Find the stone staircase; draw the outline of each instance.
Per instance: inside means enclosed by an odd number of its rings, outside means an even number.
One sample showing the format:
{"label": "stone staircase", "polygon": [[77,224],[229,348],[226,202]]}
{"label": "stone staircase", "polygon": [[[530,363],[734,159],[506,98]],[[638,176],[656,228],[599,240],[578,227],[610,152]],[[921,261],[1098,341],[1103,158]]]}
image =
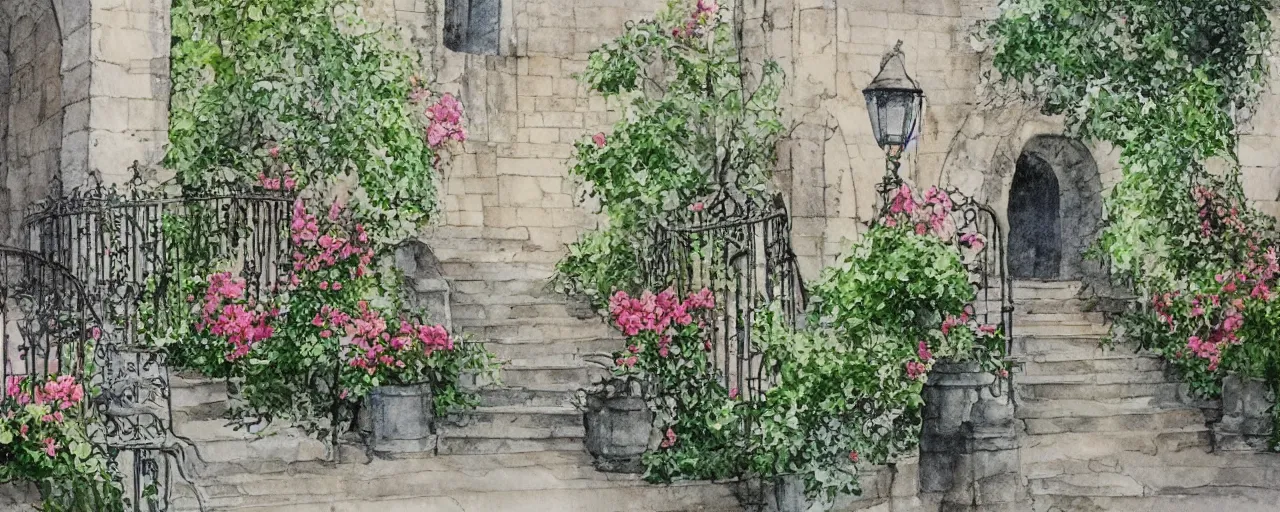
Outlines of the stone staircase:
{"label": "stone staircase", "polygon": [[1030,502],[1028,511],[1138,510],[1139,499],[1146,511],[1152,495],[1163,492],[1163,484],[1141,478],[1159,473],[1155,469],[1183,463],[1188,455],[1205,457],[1212,448],[1205,410],[1212,405],[1195,401],[1158,358],[1123,345],[1103,349],[1100,344],[1109,332],[1104,314],[1088,311],[1088,301],[1079,298],[1080,282],[1016,281],[1013,356],[1022,365],[1014,376],[1017,417],[1023,424],[1020,458]]}
{"label": "stone staircase", "polygon": [[481,341],[504,362],[499,383],[480,390],[481,406],[473,412],[441,421],[440,454],[504,454],[549,451],[582,453],[584,432],[581,413],[571,405],[574,393],[607,375],[607,370],[589,360],[609,360],[609,354],[623,347],[622,337],[588,307],[567,305],[564,296],[549,289],[547,283],[555,269],[548,263],[510,262],[448,273],[459,277],[452,280],[453,329]]}

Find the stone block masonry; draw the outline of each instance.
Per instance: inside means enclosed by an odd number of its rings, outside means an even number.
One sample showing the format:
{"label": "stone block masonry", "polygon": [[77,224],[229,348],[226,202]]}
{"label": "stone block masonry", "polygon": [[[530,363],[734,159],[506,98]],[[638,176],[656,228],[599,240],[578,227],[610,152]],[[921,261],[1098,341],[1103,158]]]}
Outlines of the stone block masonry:
{"label": "stone block masonry", "polygon": [[[615,332],[584,308],[545,288],[566,245],[599,221],[581,183],[569,177],[574,142],[610,126],[616,118],[604,100],[587,93],[573,78],[594,48],[619,34],[626,23],[653,15],[663,0],[505,0],[496,3],[498,37],[485,55],[451,52],[442,41],[448,6],[470,3],[440,0],[360,0],[366,16],[398,26],[440,88],[463,99],[473,136],[442,178],[442,222],[421,237],[439,266],[416,254],[403,258],[423,272],[417,298],[458,329],[487,344],[508,362],[502,387],[482,391],[482,407],[471,415],[442,422],[438,457],[409,460],[369,460],[348,446],[349,463],[325,464],[323,446],[287,431],[258,440],[225,431],[217,419],[227,404],[216,384],[189,383],[174,396],[181,429],[196,438],[209,461],[198,480],[217,510],[297,511],[412,510],[742,510],[731,485],[704,483],[664,486],[593,472],[583,450],[581,419],[568,397],[603,372],[587,361],[622,346]],[[1087,310],[1077,283],[1020,283],[1015,345],[1023,364],[1011,394],[995,396],[971,381],[938,375],[918,471],[913,460],[867,472],[864,498],[843,500],[838,510],[996,510],[1013,502],[1017,511],[1271,511],[1280,500],[1277,456],[1249,451],[1222,453],[1206,425],[1220,405],[1192,400],[1149,354],[1096,349],[1106,318]],[[874,187],[883,173],[883,155],[873,142],[861,91],[875,73],[882,53],[903,39],[908,68],[929,95],[922,136],[906,157],[903,173],[917,184],[953,186],[991,205],[1003,218],[1017,161],[1036,136],[1062,134],[1062,119],[1044,117],[1032,104],[986,107],[979,76],[990,67],[969,39],[973,26],[998,14],[997,0],[737,0],[725,8],[742,16],[743,50],[748,60],[777,59],[788,75],[782,102],[792,134],[779,147],[775,182],[788,198],[802,270],[809,279],[842,252],[874,209]],[[163,156],[168,119],[169,0],[0,0],[0,228],[0,235],[12,240],[26,204],[76,185],[127,180],[130,163],[156,164]],[[1269,91],[1240,136],[1245,189],[1266,212],[1280,213],[1280,164],[1276,163],[1278,93]],[[1116,154],[1110,147],[1084,146],[1096,164],[1097,182],[1088,181],[1086,203],[1104,193],[1117,177]],[[1264,435],[1235,399],[1228,398],[1217,438]],[[30,501],[31,488],[0,497],[0,508]]]}

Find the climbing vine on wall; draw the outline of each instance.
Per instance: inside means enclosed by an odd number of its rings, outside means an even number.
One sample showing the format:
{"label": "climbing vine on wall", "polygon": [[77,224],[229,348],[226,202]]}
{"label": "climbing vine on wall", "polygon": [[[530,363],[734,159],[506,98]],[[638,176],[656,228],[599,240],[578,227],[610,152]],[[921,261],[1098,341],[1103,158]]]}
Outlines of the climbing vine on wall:
{"label": "climbing vine on wall", "polygon": [[442,143],[463,139],[460,104],[450,95],[440,96],[429,110],[418,104],[429,96],[416,75],[417,52],[402,49],[396,33],[359,18],[355,3],[345,0],[177,0],[172,7],[173,30],[172,65],[173,89],[169,148],[166,165],[174,170],[185,192],[213,193],[260,180],[295,181],[300,189],[317,184],[335,187],[350,196],[350,205],[376,238],[394,240],[410,235],[436,211],[436,171]]}
{"label": "climbing vine on wall", "polygon": [[251,216],[249,229],[276,229],[288,241],[284,276],[255,294],[257,275],[238,275],[261,254],[222,254],[233,234],[211,229],[211,222],[223,212],[192,206],[162,219],[164,235],[173,274],[161,277],[179,285],[158,290],[169,295],[165,312],[144,308],[144,333],[151,343],[169,350],[171,364],[216,376],[237,378],[244,409],[231,412],[250,421],[280,419],[336,438],[372,387],[430,383],[439,413],[476,404],[458,385],[463,373],[494,377],[496,359],[480,345],[454,337],[422,312],[405,310],[403,277],[388,260],[395,244],[414,236],[436,212],[436,180],[450,145],[466,140],[461,103],[450,94],[432,93],[418,75],[418,53],[403,46],[397,33],[362,18],[357,2],[346,0],[176,0],[173,7],[171,143],[165,164],[176,172],[175,192],[187,197],[233,194],[296,198],[290,217]]}
{"label": "climbing vine on wall", "polygon": [[569,247],[568,256],[558,264],[558,282],[562,291],[586,295],[602,308],[614,289],[636,293],[642,281],[636,259],[646,251],[640,244],[647,226],[686,209],[699,209],[698,200],[711,194],[719,184],[734,182],[740,190],[763,197],[774,163],[774,149],[784,129],[777,104],[782,84],[782,71],[772,60],[755,70],[740,60],[731,27],[714,1],[685,2],[674,0],[652,20],[629,25],[624,34],[591,53],[586,69],[579,77],[591,90],[622,106],[622,116],[610,133],[599,133],[577,143],[576,163],[570,173],[588,182],[588,195],[598,200],[607,223],[603,228],[589,232]]}
{"label": "climbing vine on wall", "polygon": [[1267,58],[1273,29],[1267,15],[1274,5],[1271,0],[1129,0],[1113,2],[1083,2],[1076,0],[1006,0],[1000,16],[987,30],[996,66],[1006,82],[1042,104],[1046,113],[1065,115],[1070,129],[1078,137],[1109,142],[1119,148],[1123,176],[1106,201],[1107,222],[1099,246],[1117,275],[1133,283],[1143,302],[1117,323],[1116,333],[1163,355],[1182,370],[1195,390],[1208,394],[1218,393],[1222,374],[1230,370],[1275,380],[1280,361],[1275,325],[1280,325],[1280,308],[1272,302],[1277,275],[1275,245],[1269,234],[1274,220],[1257,212],[1244,198],[1237,155],[1238,119],[1253,109],[1268,76]]}

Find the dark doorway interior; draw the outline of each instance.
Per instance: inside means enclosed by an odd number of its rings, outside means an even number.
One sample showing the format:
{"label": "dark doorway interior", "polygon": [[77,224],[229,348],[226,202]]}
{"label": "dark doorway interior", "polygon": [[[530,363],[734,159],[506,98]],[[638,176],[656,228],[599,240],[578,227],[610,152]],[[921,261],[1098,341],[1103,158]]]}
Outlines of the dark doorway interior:
{"label": "dark doorway interior", "polygon": [[1051,164],[1034,154],[1024,153],[1018,160],[1010,194],[1008,211],[1009,225],[1008,259],[1010,274],[1016,278],[1055,279],[1060,277],[1062,250],[1062,232],[1060,210],[1060,191],[1058,182]]}

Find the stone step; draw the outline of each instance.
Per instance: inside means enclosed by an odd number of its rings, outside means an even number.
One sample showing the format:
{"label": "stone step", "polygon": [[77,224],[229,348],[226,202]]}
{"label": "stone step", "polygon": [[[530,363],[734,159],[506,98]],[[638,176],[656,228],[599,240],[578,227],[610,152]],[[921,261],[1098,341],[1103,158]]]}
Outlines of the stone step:
{"label": "stone step", "polygon": [[1039,325],[1056,323],[1070,325],[1097,324],[1106,324],[1105,314],[1100,312],[1081,312],[1077,311],[1061,312],[1031,312],[1021,309],[1015,309],[1013,319],[1015,327],[1026,325]]}
{"label": "stone step", "polygon": [[585,388],[607,377],[610,373],[607,369],[596,366],[507,366],[502,369],[501,376],[502,381],[505,386],[544,391],[574,391]]}
{"label": "stone step", "polygon": [[1186,451],[1207,452],[1211,449],[1210,432],[1203,425],[1198,428],[1188,427],[1172,431],[1158,431],[1136,430],[1107,432],[1104,436],[1092,432],[1025,435],[1020,438],[1020,457],[1024,470],[1024,476],[1029,479],[1049,477],[1067,472],[1065,468],[1077,461],[1098,461],[1101,465],[1114,466],[1116,458],[1128,454],[1152,456]]}
{"label": "stone step", "polygon": [[515,366],[583,366],[591,360],[609,361],[613,352],[623,349],[624,341],[620,339],[606,338],[568,341],[552,340],[542,343],[524,343],[497,341],[487,343],[486,348],[497,355],[500,360],[506,361]]}
{"label": "stone step", "polygon": [[1201,410],[1192,408],[1178,409],[1152,410],[1148,412],[1099,417],[1027,418],[1023,420],[1028,435],[1071,433],[1083,433],[1149,431],[1167,432],[1172,431],[1197,431],[1205,427],[1205,416]]}
{"label": "stone step", "polygon": [[1016,389],[1019,397],[1026,399],[1066,399],[1077,400],[1155,397],[1162,400],[1177,400],[1185,396],[1184,386],[1178,383],[1170,382],[1100,384],[1088,383],[1052,383],[1030,384],[1017,382]]}
{"label": "stone step", "polygon": [[477,393],[481,406],[492,407],[520,406],[541,407],[551,407],[568,406],[572,401],[575,391],[554,391],[506,387],[480,389]]}
{"label": "stone step", "polygon": [[[437,425],[437,430],[448,453],[509,453],[513,445],[503,441],[534,441],[526,443],[514,443],[526,451],[540,447],[547,451],[563,450],[567,445],[579,450],[585,433],[581,412],[570,406],[542,407],[512,406],[508,407],[484,407],[442,419]],[[458,450],[466,448],[473,451],[463,452]],[[493,451],[477,451],[487,448]]]}
{"label": "stone step", "polygon": [[1080,400],[1074,399],[1019,399],[1016,411],[1016,417],[1022,419],[1073,418],[1093,418],[1142,414],[1149,414],[1178,409],[1196,409],[1202,404],[1196,403],[1181,404],[1160,402],[1154,396],[1129,398]]}
{"label": "stone step", "polygon": [[1134,344],[1107,344],[1095,337],[1049,337],[1023,336],[1015,332],[1013,343],[1013,356],[1039,362],[1048,362],[1139,357],[1156,357],[1138,351]]}
{"label": "stone step", "polygon": [[1130,476],[1117,473],[1086,473],[1063,475],[1050,478],[1028,479],[1027,484],[1027,492],[1033,496],[1049,495],[1053,496],[1094,497],[1132,497],[1143,496],[1144,486]]}
{"label": "stone step", "polygon": [[1092,373],[1086,372],[1066,374],[1028,375],[1015,373],[1015,385],[1019,386],[1038,385],[1103,385],[1128,384],[1152,384],[1177,382],[1163,371],[1136,372],[1106,372]]}
{"label": "stone step", "polygon": [[[1102,359],[1080,360],[1047,361],[1043,362],[1032,360],[1022,361],[1021,375],[1025,377],[1030,376],[1084,376],[1102,374],[1123,374],[1137,372],[1162,372],[1166,366],[1159,358],[1134,356]],[[1097,383],[1118,382],[1126,381],[1095,381]]]}
{"label": "stone step", "polygon": [[310,436],[295,428],[270,429],[262,434],[254,434],[242,429],[237,430],[227,425],[226,420],[206,420],[202,421],[176,422],[173,426],[174,433],[195,443],[200,460],[206,463],[239,462],[247,460],[292,462],[326,460],[328,451],[323,442]]}
{"label": "stone step", "polygon": [[1074,298],[1070,299],[1019,299],[1015,297],[1015,312],[1020,313],[1040,314],[1051,313],[1066,313],[1085,312],[1090,305],[1088,301]]}
{"label": "stone step", "polygon": [[497,322],[492,324],[476,321],[469,325],[454,321],[460,331],[486,343],[539,344],[553,340],[557,342],[589,342],[605,339],[617,339],[621,344],[621,338],[616,330],[602,324],[583,321],[578,325],[570,323],[537,323],[526,321],[522,323]]}
{"label": "stone step", "polygon": [[[247,473],[224,476],[204,485],[212,499],[208,511],[372,512],[429,511],[604,511],[718,511],[741,510],[730,485],[698,482],[657,486],[648,484],[635,475],[607,474],[594,471],[586,453],[561,451],[495,455],[442,456],[407,460],[376,460],[366,465],[348,464],[261,475]],[[184,511],[194,510],[192,500],[179,500],[173,509]]]}
{"label": "stone step", "polygon": [[585,452],[584,442],[582,437],[572,438],[565,437],[549,438],[472,437],[457,436],[452,433],[447,433],[439,438],[437,452],[441,455],[472,455],[513,454],[537,452]]}
{"label": "stone step", "polygon": [[1100,339],[1109,335],[1110,331],[1109,325],[1099,323],[1087,322],[1032,321],[1015,321],[1012,333],[1016,336],[1026,336],[1049,337],[1053,336],[1064,337],[1096,337]]}
{"label": "stone step", "polygon": [[[439,420],[439,426],[451,429],[467,429],[484,425],[498,429],[506,428],[517,429],[546,429],[550,431],[568,431],[575,434],[584,426],[581,412],[574,407],[566,405],[550,407],[516,406],[482,406],[470,411],[459,413]],[[582,437],[574,435],[558,437]]]}
{"label": "stone step", "polygon": [[175,375],[170,376],[171,408],[174,422],[208,421],[223,418],[227,412],[228,402],[226,381],[222,379],[214,379],[191,375]]}
{"label": "stone step", "polygon": [[467,324],[500,320],[528,320],[535,319],[539,321],[560,318],[583,321],[570,314],[570,307],[563,303],[505,304],[469,304],[458,301],[451,301],[451,311],[454,322],[463,322]]}
{"label": "stone step", "polygon": [[1033,299],[1055,299],[1062,300],[1076,298],[1084,285],[1079,281],[1047,281],[1015,280],[1012,291],[1014,301]]}

